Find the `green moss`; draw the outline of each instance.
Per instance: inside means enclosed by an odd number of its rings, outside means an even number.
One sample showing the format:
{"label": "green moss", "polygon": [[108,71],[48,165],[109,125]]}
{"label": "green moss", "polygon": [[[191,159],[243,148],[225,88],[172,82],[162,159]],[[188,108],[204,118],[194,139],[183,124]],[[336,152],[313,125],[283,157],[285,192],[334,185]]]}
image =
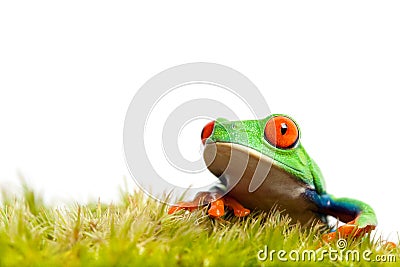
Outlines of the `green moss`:
{"label": "green moss", "polygon": [[[168,216],[166,206],[138,192],[132,194],[122,193],[121,201],[115,204],[89,203],[85,205],[73,205],[59,208],[48,206],[28,187],[24,187],[24,195],[20,197],[3,196],[0,212],[0,266],[259,266],[282,265],[275,254],[274,260],[259,261],[256,254],[267,246],[268,250],[285,250],[288,254],[292,249],[301,252],[308,250],[316,251],[317,255],[324,249],[337,249],[336,243],[324,245],[321,241],[321,228],[317,225],[309,229],[302,229],[297,225],[290,225],[290,219],[277,211],[266,213],[256,212],[245,218],[236,218],[229,213],[223,220],[214,220],[207,217],[205,208],[191,213],[183,211]],[[347,250],[363,251],[372,250],[371,260],[378,255],[394,255],[399,260],[399,249],[390,251],[379,245],[379,241],[368,236],[360,239],[348,240]],[[325,266],[348,266],[367,265],[365,261],[358,262],[345,260],[332,262],[325,256]],[[307,266],[320,265],[322,262],[306,261],[294,262],[289,260],[285,265]],[[386,266],[391,264],[373,262],[369,265]]]}

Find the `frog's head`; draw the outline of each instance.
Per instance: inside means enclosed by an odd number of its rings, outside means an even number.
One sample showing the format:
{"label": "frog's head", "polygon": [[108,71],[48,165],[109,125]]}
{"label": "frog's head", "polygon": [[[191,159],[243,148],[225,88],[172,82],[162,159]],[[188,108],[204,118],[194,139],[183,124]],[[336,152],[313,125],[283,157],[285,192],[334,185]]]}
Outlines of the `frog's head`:
{"label": "frog's head", "polygon": [[[245,152],[260,161],[269,161],[272,166],[280,168],[308,184],[313,184],[311,165],[311,159],[305,151],[300,142],[300,130],[297,124],[293,119],[286,115],[280,114],[273,114],[261,120],[231,121],[221,118],[207,124],[203,129],[201,135],[202,141],[205,146],[204,153],[204,157],[210,171],[216,176],[220,176],[227,166],[227,162],[231,160],[232,151],[241,151],[242,155]],[[227,152],[228,145],[231,152]],[[245,167],[249,168],[249,164]]]}

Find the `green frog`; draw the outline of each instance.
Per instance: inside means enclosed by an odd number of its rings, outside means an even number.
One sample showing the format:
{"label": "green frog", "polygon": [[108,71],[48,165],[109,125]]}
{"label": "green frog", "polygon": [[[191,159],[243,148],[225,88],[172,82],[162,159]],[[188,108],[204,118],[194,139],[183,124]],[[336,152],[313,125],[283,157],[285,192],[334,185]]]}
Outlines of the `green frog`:
{"label": "green frog", "polygon": [[336,198],[326,192],[324,179],[320,169],[314,161],[308,154],[300,142],[300,130],[297,123],[289,116],[282,114],[273,114],[260,120],[230,121],[220,118],[207,124],[202,130],[201,137],[204,147],[204,159],[208,169],[221,180],[221,185],[213,188],[208,192],[199,192],[192,202],[181,202],[171,207],[168,212],[171,214],[179,210],[193,210],[204,205],[208,205],[208,215],[218,218],[225,214],[225,207],[232,209],[235,215],[240,217],[248,215],[251,210],[258,210],[268,211],[275,207],[287,214],[296,222],[306,225],[316,221],[327,223],[329,216],[333,216],[345,224],[327,234],[323,235],[323,239],[329,241],[339,236],[344,237],[351,235],[362,235],[376,228],[377,222],[376,216],[372,208],[367,204],[361,201],[349,198]]}

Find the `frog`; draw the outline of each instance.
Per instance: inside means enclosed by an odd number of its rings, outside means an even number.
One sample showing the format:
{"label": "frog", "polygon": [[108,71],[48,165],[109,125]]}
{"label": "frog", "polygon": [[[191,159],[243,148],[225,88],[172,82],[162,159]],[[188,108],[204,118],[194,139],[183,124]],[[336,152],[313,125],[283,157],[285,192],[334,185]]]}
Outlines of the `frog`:
{"label": "frog", "polygon": [[172,214],[182,210],[192,211],[204,206],[208,207],[208,215],[214,218],[220,218],[225,215],[226,208],[233,210],[234,216],[241,217],[249,215],[251,211],[259,210],[268,212],[276,208],[283,213],[288,214],[292,221],[307,226],[319,222],[327,226],[330,217],[336,218],[342,226],[330,227],[331,231],[321,236],[326,241],[351,236],[361,236],[374,230],[377,225],[377,218],[371,206],[362,201],[350,198],[339,198],[327,193],[325,179],[319,167],[306,151],[300,141],[301,133],[297,122],[290,116],[283,114],[271,114],[265,118],[258,120],[242,120],[232,121],[222,118],[208,122],[201,131],[201,140],[203,144],[203,158],[209,171],[219,179],[219,184],[206,192],[199,192],[192,201],[182,202],[172,205],[167,212]]}

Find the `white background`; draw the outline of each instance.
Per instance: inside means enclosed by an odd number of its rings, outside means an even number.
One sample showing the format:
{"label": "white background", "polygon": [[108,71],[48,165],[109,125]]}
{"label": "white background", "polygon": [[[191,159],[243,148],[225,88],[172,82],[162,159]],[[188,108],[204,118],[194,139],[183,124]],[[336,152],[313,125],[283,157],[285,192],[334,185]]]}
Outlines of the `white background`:
{"label": "white background", "polygon": [[203,1],[193,4],[188,1],[142,1],[140,5],[125,1],[28,1],[3,1],[0,5],[0,182],[2,187],[11,190],[18,189],[17,170],[50,201],[85,201],[99,197],[105,201],[118,201],[118,186],[124,185],[124,175],[130,188],[135,186],[125,166],[122,145],[122,134],[125,112],[135,92],[145,81],[164,69],[180,64],[199,61],[214,62],[229,66],[245,74],[259,87],[273,112],[290,114],[301,125],[302,143],[321,168],[326,178],[329,193],[365,200],[375,208],[383,233],[396,238],[394,231],[399,231],[400,216],[398,212],[400,131],[398,91],[400,87],[400,4],[396,1],[282,1],[273,3],[222,1]]}

